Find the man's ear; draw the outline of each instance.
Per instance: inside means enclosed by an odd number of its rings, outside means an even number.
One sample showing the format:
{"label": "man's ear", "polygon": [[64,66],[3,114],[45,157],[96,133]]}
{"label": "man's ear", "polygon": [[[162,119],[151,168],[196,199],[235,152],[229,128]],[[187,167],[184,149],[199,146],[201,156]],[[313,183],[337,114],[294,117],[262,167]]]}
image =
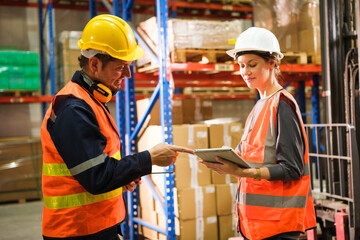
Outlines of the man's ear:
{"label": "man's ear", "polygon": [[101,67],[101,62],[98,58],[94,56],[95,57],[91,57],[89,60],[89,67],[90,71],[94,73],[98,72]]}

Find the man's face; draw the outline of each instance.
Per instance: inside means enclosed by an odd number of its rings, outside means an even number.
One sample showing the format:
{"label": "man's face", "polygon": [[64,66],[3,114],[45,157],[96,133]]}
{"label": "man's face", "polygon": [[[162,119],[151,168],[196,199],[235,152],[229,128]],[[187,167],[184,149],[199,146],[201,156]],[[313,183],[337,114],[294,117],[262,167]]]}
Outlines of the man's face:
{"label": "man's face", "polygon": [[131,78],[130,65],[133,61],[125,61],[117,59],[114,61],[110,61],[105,67],[101,67],[103,66],[101,61],[98,61],[98,65],[97,70],[95,73],[95,80],[100,82],[107,86],[113,92],[118,92],[121,88],[123,79],[126,77]]}

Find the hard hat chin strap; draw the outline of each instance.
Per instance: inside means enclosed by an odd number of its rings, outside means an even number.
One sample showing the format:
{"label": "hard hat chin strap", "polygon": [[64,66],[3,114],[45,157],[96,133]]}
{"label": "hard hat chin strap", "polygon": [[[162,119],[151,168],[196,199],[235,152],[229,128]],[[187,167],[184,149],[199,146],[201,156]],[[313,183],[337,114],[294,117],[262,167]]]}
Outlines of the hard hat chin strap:
{"label": "hard hat chin strap", "polygon": [[81,55],[85,56],[86,58],[90,58],[95,56],[97,54],[101,54],[108,55],[108,53],[98,50],[92,49],[87,49],[85,50],[81,50]]}

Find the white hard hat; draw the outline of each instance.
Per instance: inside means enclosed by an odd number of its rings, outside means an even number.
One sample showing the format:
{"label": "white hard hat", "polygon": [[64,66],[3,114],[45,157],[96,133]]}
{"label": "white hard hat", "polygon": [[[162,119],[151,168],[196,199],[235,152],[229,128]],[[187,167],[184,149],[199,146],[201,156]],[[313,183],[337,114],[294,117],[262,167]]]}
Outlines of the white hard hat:
{"label": "white hard hat", "polygon": [[277,54],[278,59],[282,59],[283,55],[280,51],[279,43],[275,35],[270,31],[264,28],[254,27],[250,27],[239,35],[236,42],[234,49],[226,51],[227,54],[235,59],[237,53],[245,51],[259,51],[268,52],[271,54]]}

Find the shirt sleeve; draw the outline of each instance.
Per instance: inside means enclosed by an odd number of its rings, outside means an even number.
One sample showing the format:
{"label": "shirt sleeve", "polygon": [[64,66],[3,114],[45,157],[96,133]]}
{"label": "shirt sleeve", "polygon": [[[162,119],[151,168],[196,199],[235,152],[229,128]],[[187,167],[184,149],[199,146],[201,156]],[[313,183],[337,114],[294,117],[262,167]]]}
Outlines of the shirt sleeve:
{"label": "shirt sleeve", "polygon": [[294,108],[293,103],[285,98],[281,98],[279,104],[277,114],[277,130],[276,153],[276,163],[278,164],[269,167],[270,175],[271,176],[270,180],[278,180],[287,181],[298,180],[304,175],[304,158],[305,144],[301,126],[296,112]]}
{"label": "shirt sleeve", "polygon": [[[75,98],[69,98],[60,105],[55,111],[56,118],[54,122],[48,120],[47,128],[58,152],[63,159],[68,168],[71,169],[87,162],[88,161],[102,155],[107,143],[107,139],[101,132],[96,118],[94,113],[90,107],[85,101]],[[118,160],[106,155],[105,159],[101,162],[86,168],[86,170],[73,175],[84,188],[89,192],[93,194],[98,194],[113,190],[129,183],[143,176],[151,173],[151,159],[149,151],[145,151],[132,155],[130,155]]]}

